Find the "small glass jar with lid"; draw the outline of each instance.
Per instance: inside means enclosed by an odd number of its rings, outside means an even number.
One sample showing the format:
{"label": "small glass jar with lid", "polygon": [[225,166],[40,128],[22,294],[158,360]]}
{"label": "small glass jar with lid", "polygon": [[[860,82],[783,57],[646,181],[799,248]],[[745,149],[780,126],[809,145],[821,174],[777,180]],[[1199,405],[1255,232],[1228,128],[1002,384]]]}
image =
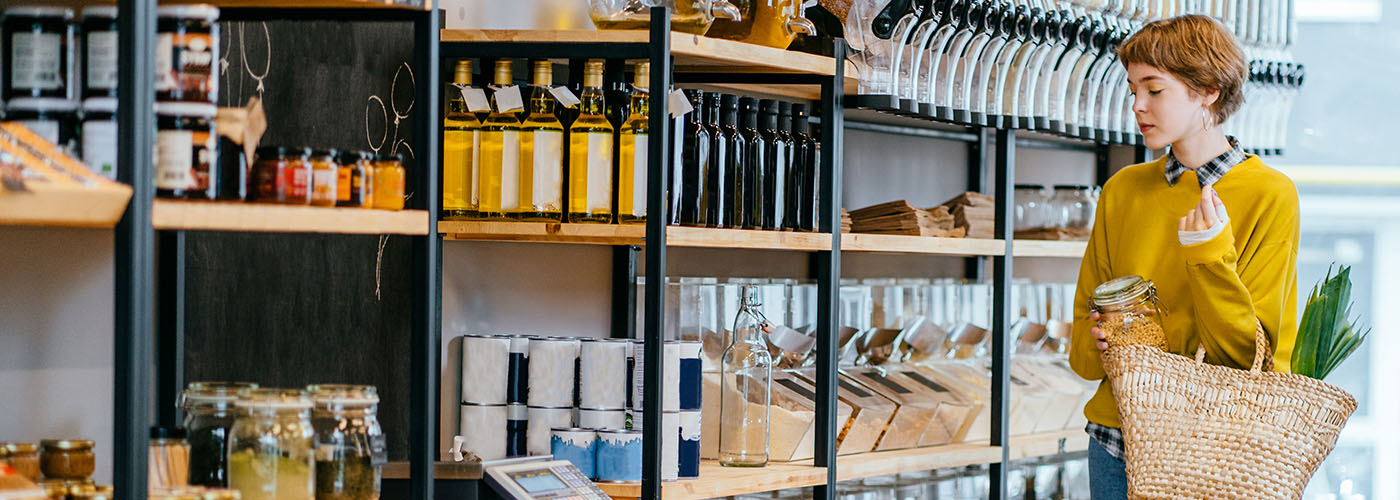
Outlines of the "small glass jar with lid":
{"label": "small glass jar with lid", "polygon": [[249,390],[235,404],[237,416],[231,432],[229,446],[229,486],[240,491],[243,500],[311,500],[315,498],[313,431],[310,419],[311,401],[305,391],[289,389],[262,389]]}
{"label": "small glass jar with lid", "polygon": [[1057,226],[1066,229],[1075,239],[1087,239],[1093,224],[1097,202],[1094,187],[1086,185],[1055,185],[1054,190],[1054,195],[1050,202],[1057,214]]}
{"label": "small glass jar with lid", "polygon": [[41,441],[40,467],[45,477],[54,479],[77,480],[88,479],[95,470],[95,455],[93,451],[94,444],[93,440],[67,440],[47,439]]}
{"label": "small glass jar with lid", "polygon": [[403,165],[403,158],[401,154],[380,154],[374,162],[373,183],[374,194],[373,199],[373,208],[398,211],[404,208],[404,201],[406,171]]}
{"label": "small glass jar with lid", "polygon": [[1051,227],[1051,214],[1044,186],[1028,184],[1016,184],[1014,192],[1014,231],[1032,231]]}
{"label": "small glass jar with lid", "polygon": [[155,426],[151,428],[148,457],[148,488],[165,487],[174,488],[187,486],[189,476],[190,450],[185,429],[178,427]]}
{"label": "small glass jar with lid", "polygon": [[311,203],[311,165],[307,158],[310,154],[310,150],[303,148],[279,147],[262,147],[257,149],[255,161],[253,165],[252,186],[249,190],[249,198],[256,202],[283,204],[306,205]]}
{"label": "small glass jar with lid", "polygon": [[239,382],[193,382],[182,392],[180,404],[184,412],[183,426],[186,430],[190,453],[188,484],[209,487],[224,487],[228,486],[227,448],[228,436],[235,419],[234,405],[240,393],[258,388],[258,384]]}
{"label": "small glass jar with lid", "polygon": [[373,199],[373,162],[370,153],[359,151],[341,152],[339,159],[339,173],[337,183],[336,207],[345,207],[371,208]]}
{"label": "small glass jar with lid", "polygon": [[6,459],[11,467],[15,469],[17,473],[31,481],[37,481],[40,475],[40,459],[39,446],[33,443],[7,443],[3,446]]}
{"label": "small glass jar with lid", "polygon": [[313,403],[312,422],[315,433],[314,443],[316,452],[316,499],[321,500],[378,500],[380,493],[382,464],[387,460],[384,436],[377,418],[378,394],[374,386],[325,384],[307,386]]}
{"label": "small glass jar with lid", "polygon": [[336,149],[320,149],[312,152],[309,158],[312,175],[312,190],[311,205],[316,206],[328,207],[335,206],[337,200],[339,167]]}
{"label": "small glass jar with lid", "polygon": [[1125,276],[1108,281],[1095,288],[1092,297],[1093,306],[1101,314],[1099,324],[1106,334],[1106,341],[1110,349],[1128,345],[1150,345],[1164,350],[1168,348],[1164,325],[1164,318],[1167,312],[1158,299],[1154,282],[1139,276]]}

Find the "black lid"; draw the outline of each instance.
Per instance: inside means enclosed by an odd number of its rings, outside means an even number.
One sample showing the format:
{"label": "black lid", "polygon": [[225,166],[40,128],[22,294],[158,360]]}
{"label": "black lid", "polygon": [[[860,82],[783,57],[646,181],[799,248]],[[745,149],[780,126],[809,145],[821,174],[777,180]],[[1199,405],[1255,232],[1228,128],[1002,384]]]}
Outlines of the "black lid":
{"label": "black lid", "polygon": [[722,108],[729,110],[737,109],[738,101],[738,97],[734,95],[730,94],[720,94],[720,99]]}
{"label": "black lid", "polygon": [[1015,184],[1014,189],[1040,190],[1044,190],[1046,186],[1035,184]]}
{"label": "black lid", "polygon": [[749,129],[757,129],[758,101],[751,97],[744,97],[739,100],[739,107],[738,111],[740,123],[740,128]]}
{"label": "black lid", "polygon": [[792,113],[793,103],[785,101],[778,101],[778,111],[779,115],[791,115]]}
{"label": "black lid", "polygon": [[799,117],[805,118],[808,114],[808,105],[804,103],[793,103],[791,110],[794,118]]}
{"label": "black lid", "polygon": [[176,427],[154,426],[150,428],[150,439],[185,439],[187,435],[185,428]]}
{"label": "black lid", "polygon": [[778,105],[776,100],[768,99],[764,99],[760,101],[759,108],[761,113],[768,114],[772,114],[776,115],[778,111]]}
{"label": "black lid", "polygon": [[1090,190],[1094,188],[1094,186],[1086,185],[1060,184],[1052,186],[1054,190]]}

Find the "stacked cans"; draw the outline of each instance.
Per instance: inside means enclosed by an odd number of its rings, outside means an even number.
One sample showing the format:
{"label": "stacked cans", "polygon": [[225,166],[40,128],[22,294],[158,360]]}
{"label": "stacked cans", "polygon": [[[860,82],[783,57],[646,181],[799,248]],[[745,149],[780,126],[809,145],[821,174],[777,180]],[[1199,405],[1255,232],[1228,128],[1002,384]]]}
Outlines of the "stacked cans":
{"label": "stacked cans", "polygon": [[531,455],[550,454],[550,431],[556,427],[565,428],[572,427],[573,410],[575,399],[575,369],[580,349],[580,340],[571,338],[557,337],[530,338],[528,349],[526,404],[528,405],[529,421],[527,433],[527,453]]}
{"label": "stacked cans", "polygon": [[579,400],[578,426],[597,430],[610,429],[626,429],[627,390],[627,360],[633,344],[629,341],[618,339],[585,339],[580,346],[578,390]]}
{"label": "stacked cans", "polygon": [[618,429],[554,428],[549,442],[555,459],[570,461],[588,478],[602,482],[621,483],[640,483],[642,472],[642,436],[640,431]]}
{"label": "stacked cans", "polygon": [[515,431],[519,425],[519,412],[512,408],[508,408],[508,390],[510,350],[512,339],[505,336],[469,335],[462,338],[461,386],[461,417],[459,433],[464,439],[463,451],[472,453],[482,460],[496,460],[510,456]]}

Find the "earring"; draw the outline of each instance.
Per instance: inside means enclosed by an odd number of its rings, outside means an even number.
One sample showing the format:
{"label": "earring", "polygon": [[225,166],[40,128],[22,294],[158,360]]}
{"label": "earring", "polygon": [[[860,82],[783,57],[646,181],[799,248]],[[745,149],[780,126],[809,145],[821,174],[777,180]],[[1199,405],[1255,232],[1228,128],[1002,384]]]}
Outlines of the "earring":
{"label": "earring", "polygon": [[1211,129],[1209,112],[1208,108],[1202,107],[1202,121],[1204,130],[1209,130],[1210,127]]}

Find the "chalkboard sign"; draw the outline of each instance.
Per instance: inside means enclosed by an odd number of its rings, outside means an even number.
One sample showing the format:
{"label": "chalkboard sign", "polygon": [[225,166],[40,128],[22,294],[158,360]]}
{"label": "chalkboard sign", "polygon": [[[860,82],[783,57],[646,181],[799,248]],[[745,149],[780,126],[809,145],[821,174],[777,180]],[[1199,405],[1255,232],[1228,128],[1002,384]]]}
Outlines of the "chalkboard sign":
{"label": "chalkboard sign", "polygon": [[[381,393],[380,420],[388,439],[390,460],[407,459],[410,371],[411,240],[406,236],[210,233],[194,233],[187,235],[186,332],[186,381],[207,380],[249,381],[275,387],[297,387],[313,383],[348,383],[376,385]],[[411,117],[422,108],[414,107],[414,32],[412,22],[320,21],[221,22],[220,106],[240,106],[255,95],[262,98],[270,120],[262,144],[403,152],[411,159]]]}

